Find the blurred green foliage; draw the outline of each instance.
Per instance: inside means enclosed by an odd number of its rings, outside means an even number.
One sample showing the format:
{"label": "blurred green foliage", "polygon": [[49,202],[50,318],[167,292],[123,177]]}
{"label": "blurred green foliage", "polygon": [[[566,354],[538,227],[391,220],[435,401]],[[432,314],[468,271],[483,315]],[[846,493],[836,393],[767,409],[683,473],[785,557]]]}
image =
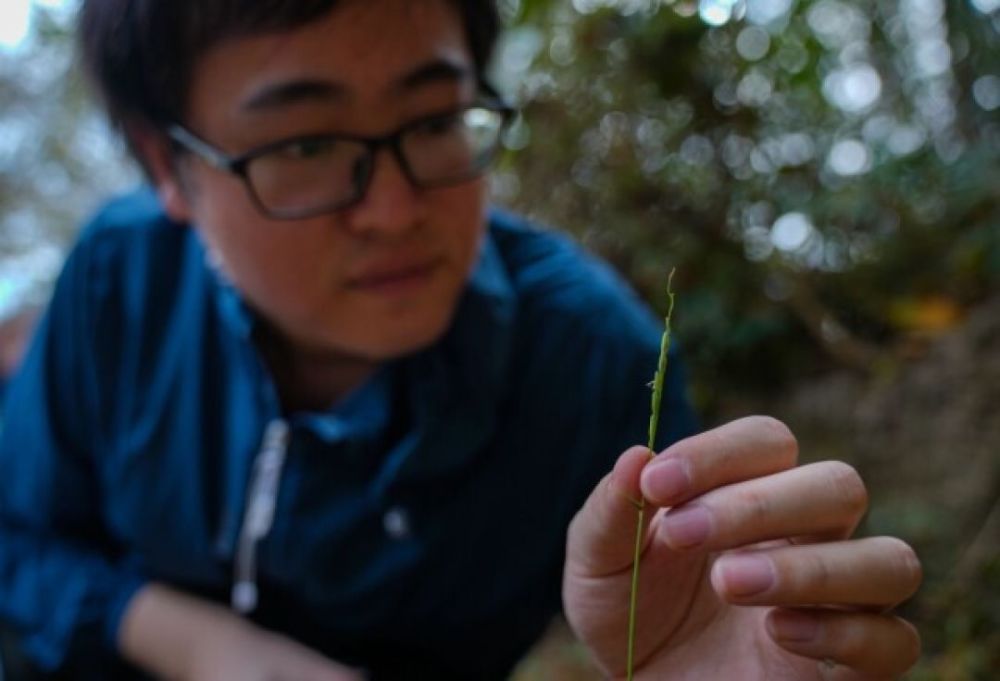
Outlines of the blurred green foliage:
{"label": "blurred green foliage", "polygon": [[[944,299],[958,310],[987,296],[1000,284],[1000,121],[1000,32],[995,3],[926,1],[684,0],[522,0],[502,3],[514,26],[499,60],[498,77],[523,105],[523,117],[507,140],[513,152],[495,182],[499,199],[572,232],[615,264],[648,297],[656,300],[670,265],[679,267],[679,333],[697,370],[699,403],[711,411],[719,389],[751,391],[839,364],[867,370],[921,319],[894,313]],[[805,331],[815,342],[801,343]]]}
{"label": "blurred green foliage", "polygon": [[[983,0],[505,0],[502,4],[512,28],[499,52],[496,79],[524,111],[506,140],[510,151],[494,180],[497,199],[569,232],[613,263],[658,308],[669,267],[678,266],[676,330],[692,369],[694,397],[710,423],[731,413],[733,402],[760,406],[845,370],[856,392],[813,396],[828,414],[828,442],[805,434],[804,450],[853,457],[851,408],[841,403],[865,394],[866,386],[897,380],[933,338],[961,327],[966,311],[1000,296],[1000,1]],[[895,533],[919,546],[928,573],[925,588],[904,612],[918,624],[926,642],[925,657],[911,678],[929,681],[987,680],[1000,668],[1000,593],[995,522],[968,511],[967,526],[947,528],[950,517],[935,502],[935,481],[905,491],[906,509],[899,509],[890,465],[888,474],[871,476],[874,503],[868,531]],[[924,465],[913,457],[947,457],[944,452],[893,451],[884,458],[913,471]],[[972,409],[996,412],[980,389],[954,399]],[[908,419],[933,419],[933,413],[904,412],[890,417],[904,431]],[[893,411],[891,399],[867,419],[876,425]],[[952,468],[969,466],[955,455]],[[980,352],[997,350],[987,339]]]}

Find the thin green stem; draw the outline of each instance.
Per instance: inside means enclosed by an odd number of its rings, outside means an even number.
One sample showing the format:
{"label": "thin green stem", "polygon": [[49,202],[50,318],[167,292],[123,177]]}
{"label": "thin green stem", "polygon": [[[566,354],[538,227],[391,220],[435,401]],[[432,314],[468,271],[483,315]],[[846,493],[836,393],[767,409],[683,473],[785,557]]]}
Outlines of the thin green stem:
{"label": "thin green stem", "polygon": [[[664,377],[666,373],[671,336],[671,321],[674,305],[674,294],[671,284],[676,270],[672,269],[668,278],[667,291],[669,301],[667,313],[665,317],[658,362],[652,385],[652,394],[648,446],[651,458],[655,456],[655,447],[662,397]],[[628,643],[626,667],[627,681],[632,681],[634,672],[634,660],[636,629],[636,618],[638,599],[639,571],[644,535],[645,498],[640,498],[638,505],[636,530],[629,604],[628,631]]]}
{"label": "thin green stem", "polygon": [[639,504],[632,571],[632,579],[629,606],[628,637],[627,664],[627,681],[632,681],[634,666],[634,648],[636,629],[636,613],[638,593],[639,564],[643,537],[644,517],[644,499]]}

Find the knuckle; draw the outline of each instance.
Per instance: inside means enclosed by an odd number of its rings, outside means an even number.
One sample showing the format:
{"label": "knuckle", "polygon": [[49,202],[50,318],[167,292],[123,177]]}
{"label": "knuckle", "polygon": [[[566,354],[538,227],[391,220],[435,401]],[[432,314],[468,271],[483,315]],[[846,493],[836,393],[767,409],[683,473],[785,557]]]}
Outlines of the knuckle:
{"label": "knuckle", "polygon": [[741,521],[752,527],[769,521],[773,504],[768,494],[756,489],[743,489],[738,492],[737,501],[734,507],[740,509]]}
{"label": "knuckle", "polygon": [[859,626],[856,617],[848,616],[832,616],[823,632],[824,643],[834,652],[837,658],[848,661],[853,661],[865,658],[867,649],[871,639],[870,633],[865,627]]}
{"label": "knuckle", "polygon": [[834,585],[833,581],[834,577],[827,562],[822,555],[812,555],[803,561],[799,579],[797,579],[796,590],[802,593],[827,593]]}

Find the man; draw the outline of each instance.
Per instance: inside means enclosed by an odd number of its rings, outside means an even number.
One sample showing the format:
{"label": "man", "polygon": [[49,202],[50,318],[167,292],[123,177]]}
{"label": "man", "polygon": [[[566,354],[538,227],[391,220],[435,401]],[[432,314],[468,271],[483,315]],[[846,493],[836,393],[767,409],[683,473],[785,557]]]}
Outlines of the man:
{"label": "man", "polygon": [[481,77],[497,26],[491,3],[442,0],[238,1],[86,0],[81,21],[85,55],[108,105],[157,189],[113,203],[87,230],[71,256],[13,395],[10,426],[0,447],[0,615],[20,633],[23,649],[42,667],[108,679],[110,661],[124,661],[118,676],[202,680],[503,678],[560,606],[603,670],[622,677],[636,498],[663,508],[651,522],[644,550],[636,661],[638,678],[789,679],[893,678],[913,663],[920,645],[913,627],[887,612],[916,589],[920,567],[908,546],[892,538],[847,540],[864,511],[864,487],[852,469],[834,461],[795,469],[795,441],[781,423],[749,418],[694,437],[676,357],[667,380],[664,442],[676,442],[651,463],[642,442],[658,328],[612,274],[563,241],[502,214],[487,215],[483,174],[507,113]]}

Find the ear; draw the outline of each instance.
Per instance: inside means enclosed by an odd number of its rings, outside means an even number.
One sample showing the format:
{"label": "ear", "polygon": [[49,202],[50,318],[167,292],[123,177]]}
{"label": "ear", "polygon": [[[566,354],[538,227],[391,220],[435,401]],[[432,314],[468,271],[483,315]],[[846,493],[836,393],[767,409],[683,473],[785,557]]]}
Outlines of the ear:
{"label": "ear", "polygon": [[169,141],[163,133],[147,124],[133,122],[126,125],[126,134],[135,153],[155,188],[162,204],[169,217],[176,222],[191,223],[192,214],[189,193],[179,175],[178,165]]}

